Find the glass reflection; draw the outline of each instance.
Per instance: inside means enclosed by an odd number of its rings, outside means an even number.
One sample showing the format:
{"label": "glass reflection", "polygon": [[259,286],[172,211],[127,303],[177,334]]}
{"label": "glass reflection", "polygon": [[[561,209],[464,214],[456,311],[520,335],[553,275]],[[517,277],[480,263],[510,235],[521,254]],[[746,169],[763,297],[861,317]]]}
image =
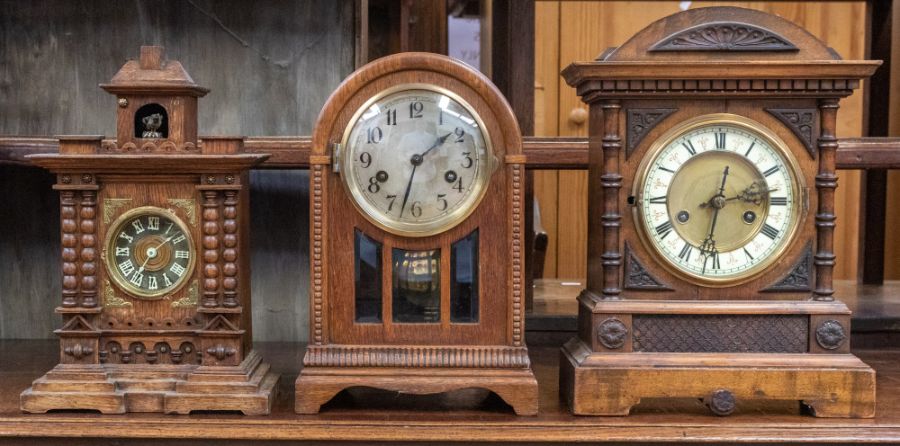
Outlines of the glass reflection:
{"label": "glass reflection", "polygon": [[382,307],[382,261],[382,245],[368,237],[357,229],[355,233],[354,247],[355,255],[355,321],[363,323],[380,323],[382,319],[381,311]]}
{"label": "glass reflection", "polygon": [[476,230],[469,235],[453,244],[451,248],[451,297],[450,301],[451,313],[451,322],[461,322],[465,323],[478,322],[479,313],[478,286],[478,231]]}
{"label": "glass reflection", "polygon": [[393,289],[392,314],[394,322],[419,323],[440,322],[440,250],[410,251],[399,249],[393,249]]}

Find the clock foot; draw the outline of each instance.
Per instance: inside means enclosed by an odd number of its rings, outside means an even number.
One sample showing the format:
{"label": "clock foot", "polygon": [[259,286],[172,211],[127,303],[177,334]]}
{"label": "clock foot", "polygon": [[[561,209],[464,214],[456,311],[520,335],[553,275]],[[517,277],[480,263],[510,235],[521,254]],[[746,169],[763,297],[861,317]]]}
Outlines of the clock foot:
{"label": "clock foot", "polygon": [[26,413],[44,413],[50,410],[95,410],[105,414],[140,413],[163,413],[186,414],[197,410],[238,411],[248,415],[266,415],[270,413],[275,394],[275,388],[278,378],[255,352],[251,352],[241,365],[233,367],[200,367],[188,365],[159,365],[148,367],[144,364],[88,365],[59,365],[44,376],[34,381],[31,387],[20,395],[20,407]]}
{"label": "clock foot", "polygon": [[25,390],[20,396],[20,407],[23,412],[32,413],[45,413],[52,410],[95,410],[104,414],[120,414],[125,413],[127,408],[125,394],[117,388],[116,384],[99,365],[75,365],[61,364],[33,382],[31,387]]}
{"label": "clock foot", "polygon": [[717,415],[727,415],[733,410],[735,401],[752,400],[787,400],[802,401],[811,407],[814,415],[820,417],[872,418],[875,411],[875,371],[851,354],[733,353],[610,353],[594,352],[576,337],[564,345],[561,355],[560,380],[562,394],[575,415],[625,415],[644,398],[702,398]]}
{"label": "clock foot", "polygon": [[538,411],[538,395],[537,382],[530,369],[483,369],[443,368],[439,369],[386,367],[382,368],[360,367],[356,368],[308,367],[303,369],[295,384],[296,389],[295,412],[302,414],[317,414],[322,406],[341,391],[353,387],[365,387],[418,395],[442,393],[456,390],[477,388],[491,391],[511,406],[517,415],[528,416],[536,415]]}

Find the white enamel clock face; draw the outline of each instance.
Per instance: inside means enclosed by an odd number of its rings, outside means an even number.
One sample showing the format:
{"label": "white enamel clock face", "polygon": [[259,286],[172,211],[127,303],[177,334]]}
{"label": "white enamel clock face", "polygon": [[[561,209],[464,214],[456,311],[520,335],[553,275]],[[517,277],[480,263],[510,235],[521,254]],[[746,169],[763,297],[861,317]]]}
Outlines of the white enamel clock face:
{"label": "white enamel clock face", "polygon": [[408,236],[426,236],[443,232],[460,223],[474,210],[484,193],[493,163],[493,158],[483,124],[472,108],[461,99],[451,93],[438,88],[424,85],[411,85],[388,90],[367,103],[354,117],[344,139],[341,163],[343,179],[358,209],[374,224],[392,233]]}
{"label": "white enamel clock face", "polygon": [[702,117],[673,129],[669,137],[663,137],[645,162],[639,184],[637,214],[646,240],[661,257],[670,270],[694,280],[709,283],[730,284],[748,279],[772,265],[790,242],[798,225],[802,196],[797,170],[784,143],[758,123],[733,115],[720,114]]}

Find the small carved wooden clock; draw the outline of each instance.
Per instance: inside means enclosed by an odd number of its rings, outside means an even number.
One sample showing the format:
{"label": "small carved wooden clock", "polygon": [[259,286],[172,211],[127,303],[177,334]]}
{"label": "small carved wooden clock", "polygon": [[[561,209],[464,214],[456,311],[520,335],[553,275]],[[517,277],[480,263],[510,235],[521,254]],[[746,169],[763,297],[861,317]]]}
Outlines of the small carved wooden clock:
{"label": "small carved wooden clock", "polygon": [[60,154],[31,156],[31,161],[56,173],[61,202],[62,266],[62,302],[56,311],[63,316],[63,325],[56,332],[60,338],[60,363],[21,395],[21,408],[27,412],[44,412],[55,409],[91,409],[106,413],[143,412],[187,413],[193,410],[230,410],[253,414],[268,414],[277,377],[251,348],[247,170],[265,159],[267,155],[243,154],[243,138],[227,137],[204,138],[201,145],[197,137],[197,100],[209,91],[196,85],[178,61],[164,61],[162,47],[142,47],[139,61],[128,61],[104,89],[118,97],[117,140],[85,136],[60,137]]}
{"label": "small carved wooden clock", "polygon": [[349,77],[328,100],[315,127],[311,160],[312,244],[311,336],[302,371],[296,383],[296,411],[311,414],[343,388],[365,386],[409,393],[433,393],[472,387],[492,390],[511,405],[519,415],[537,413],[537,388],[524,342],[523,289],[523,217],[524,163],[518,126],[507,103],[495,87],[479,72],[444,56],[405,52],[370,63]]}
{"label": "small carved wooden clock", "polygon": [[692,9],[654,22],[623,45],[592,62],[571,64],[562,74],[590,107],[588,283],[580,297],[578,335],[563,347],[560,388],[575,414],[624,415],[643,398],[700,397],[719,415],[731,414],[740,399],[802,400],[819,417],[873,417],[875,397],[874,371],[849,352],[850,310],[832,297],[834,211],[836,119],[839,99],[848,96],[880,63],[876,61],[843,61],[820,41],[790,22],[762,12],[730,7]]}

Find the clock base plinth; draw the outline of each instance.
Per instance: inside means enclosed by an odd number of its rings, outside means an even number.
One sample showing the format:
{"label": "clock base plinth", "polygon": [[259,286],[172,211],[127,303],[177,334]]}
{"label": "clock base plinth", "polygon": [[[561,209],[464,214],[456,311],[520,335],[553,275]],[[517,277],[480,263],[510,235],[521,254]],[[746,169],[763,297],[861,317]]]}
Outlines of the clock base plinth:
{"label": "clock base plinth", "polygon": [[415,369],[395,367],[361,367],[357,368],[345,367],[304,367],[295,384],[296,390],[295,411],[300,414],[317,414],[322,406],[341,391],[353,387],[367,387],[417,395],[441,393],[456,390],[474,388],[490,390],[511,406],[517,415],[530,416],[538,415],[538,391],[537,382],[530,368],[520,369],[505,369],[499,368],[481,369],[467,368]]}
{"label": "clock base plinth", "polygon": [[564,345],[561,352],[560,389],[572,412],[577,415],[624,416],[643,398],[700,398],[713,405],[716,392],[724,390],[733,397],[730,404],[733,409],[733,402],[748,399],[791,400],[803,401],[816,417],[851,418],[873,418],[875,411],[875,371],[852,354],[766,353],[610,353],[594,352],[577,337]]}
{"label": "clock base plinth", "polygon": [[20,406],[23,412],[44,413],[51,410],[95,410],[105,414],[119,414],[133,412],[187,414],[196,410],[239,411],[247,415],[267,415],[273,403],[278,375],[270,371],[270,366],[262,362],[260,356],[251,352],[241,365],[233,367],[210,367],[186,365],[150,365],[146,364],[102,365],[59,365],[44,376],[34,381],[31,387],[20,395]]}

